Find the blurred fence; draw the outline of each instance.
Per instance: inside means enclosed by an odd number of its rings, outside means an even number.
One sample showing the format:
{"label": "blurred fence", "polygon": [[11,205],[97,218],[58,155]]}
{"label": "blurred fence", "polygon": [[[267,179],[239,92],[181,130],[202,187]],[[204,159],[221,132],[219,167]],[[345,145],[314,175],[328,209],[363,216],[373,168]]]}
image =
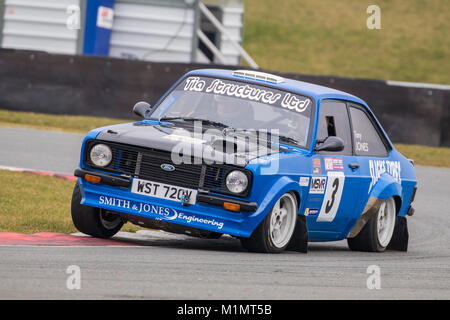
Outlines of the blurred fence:
{"label": "blurred fence", "polygon": [[[189,70],[200,68],[221,68],[236,69],[236,66],[219,66],[177,63],[157,63],[101,57],[61,55],[49,54],[41,52],[0,49],[0,108],[10,110],[39,112],[43,113],[97,116],[130,119],[138,119],[130,112],[135,102],[145,100],[152,104],[181,76]],[[450,91],[448,86],[428,86],[418,87],[408,84],[394,83],[378,80],[354,79],[349,78],[277,73],[283,76],[335,88],[355,95],[366,101],[375,113],[393,142],[397,142],[435,146],[450,146]]]}

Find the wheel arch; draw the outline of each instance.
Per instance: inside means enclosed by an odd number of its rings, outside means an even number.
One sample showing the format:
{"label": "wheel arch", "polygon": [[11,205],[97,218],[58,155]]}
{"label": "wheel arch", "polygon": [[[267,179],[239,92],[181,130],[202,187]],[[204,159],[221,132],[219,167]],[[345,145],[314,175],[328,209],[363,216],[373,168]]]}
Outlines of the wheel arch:
{"label": "wheel arch", "polygon": [[395,201],[397,206],[397,201],[401,201],[398,203],[401,205],[402,185],[394,179],[390,174],[384,173],[380,177],[373,187],[369,192],[369,196],[377,198],[382,200],[386,200],[391,197],[397,198],[399,199]]}
{"label": "wheel arch", "polygon": [[[302,225],[298,223],[299,219],[304,218],[300,213],[301,190],[299,184],[294,180],[289,177],[284,176],[276,180],[275,183],[268,187],[264,195],[263,206],[259,212],[255,212],[251,218],[252,229],[251,233],[247,236],[240,237],[241,242],[246,249],[250,251],[261,252],[281,252],[289,247],[296,251],[302,252],[306,252],[307,242],[307,236],[306,223]],[[292,233],[288,236],[283,236],[281,244],[270,236],[271,220],[270,214],[275,204],[284,196],[288,196],[291,202],[297,201],[297,204],[291,203],[296,207],[291,207],[290,214],[293,218],[290,222],[288,233]],[[306,232],[300,232],[304,229]]]}
{"label": "wheel arch", "polygon": [[301,198],[300,193],[296,190],[290,190],[292,191],[287,191],[292,193],[296,199],[297,203],[297,210],[298,214],[300,213],[301,203]]}
{"label": "wheel arch", "polygon": [[400,209],[402,205],[402,200],[400,196],[398,195],[394,195],[393,197],[395,202],[396,210],[396,215],[398,215],[400,211]]}
{"label": "wheel arch", "polygon": [[251,230],[250,235],[264,219],[281,196],[286,193],[289,192],[293,194],[297,202],[297,212],[300,216],[301,203],[302,195],[302,190],[298,183],[294,180],[288,177],[284,176],[278,179],[266,190],[262,191],[262,195],[265,195],[261,199],[261,201],[258,206],[263,209],[256,212],[250,216],[248,221]]}
{"label": "wheel arch", "polygon": [[348,234],[346,238],[352,238],[356,237],[370,219],[377,213],[380,206],[382,202],[392,197],[393,197],[395,203],[396,209],[396,215],[398,215],[400,211],[402,203],[402,197],[401,199],[402,189],[401,184],[394,179],[391,175],[384,173],[380,177],[373,187],[369,190],[369,196],[366,204],[362,213],[355,223],[353,227]]}

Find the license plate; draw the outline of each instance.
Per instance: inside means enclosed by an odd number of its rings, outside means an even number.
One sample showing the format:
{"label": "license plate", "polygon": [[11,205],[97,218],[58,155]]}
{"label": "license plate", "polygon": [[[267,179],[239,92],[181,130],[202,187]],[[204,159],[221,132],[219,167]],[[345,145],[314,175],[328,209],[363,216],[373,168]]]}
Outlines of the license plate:
{"label": "license plate", "polygon": [[189,200],[184,202],[191,204],[195,204],[196,200],[197,190],[175,186],[147,180],[137,179],[133,179],[131,192],[134,193],[148,196],[158,198],[179,202],[181,202],[183,195]]}

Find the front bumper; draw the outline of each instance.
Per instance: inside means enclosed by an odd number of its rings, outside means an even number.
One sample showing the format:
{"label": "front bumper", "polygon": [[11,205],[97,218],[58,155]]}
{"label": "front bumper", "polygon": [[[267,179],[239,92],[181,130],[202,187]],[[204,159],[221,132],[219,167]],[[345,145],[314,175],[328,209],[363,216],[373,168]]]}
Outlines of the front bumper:
{"label": "front bumper", "polygon": [[90,175],[98,177],[101,179],[101,183],[111,186],[113,186],[127,188],[131,187],[132,182],[131,178],[127,177],[119,177],[105,173],[97,172],[90,171],[78,168],[74,171],[74,176],[77,177],[84,179],[86,178],[86,175]]}
{"label": "front bumper", "polygon": [[[185,206],[178,202],[131,193],[132,178],[115,176],[105,173],[77,168],[74,174],[79,179],[82,195],[82,204],[89,206],[101,208],[125,214],[130,214],[135,216],[163,221],[214,232],[230,234],[235,236],[246,237],[250,236],[254,228],[254,224],[250,222],[258,215],[264,213],[255,202],[249,202],[212,194],[200,191],[197,195],[197,204]],[[224,202],[238,204],[241,209],[239,213],[223,209]],[[89,176],[100,177],[100,183],[89,182]]]}

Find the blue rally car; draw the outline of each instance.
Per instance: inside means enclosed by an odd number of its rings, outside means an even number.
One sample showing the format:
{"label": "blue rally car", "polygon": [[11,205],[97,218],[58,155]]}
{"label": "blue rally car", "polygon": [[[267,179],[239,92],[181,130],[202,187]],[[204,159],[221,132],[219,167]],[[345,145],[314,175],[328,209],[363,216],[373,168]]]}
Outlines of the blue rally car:
{"label": "blue rally car", "polygon": [[117,233],[125,222],[149,228],[207,238],[217,238],[226,233],[241,240],[242,245],[249,251],[276,253],[287,249],[306,253],[308,241],[333,241],[346,239],[350,249],[360,251],[407,250],[408,236],[406,216],[414,213],[412,206],[417,182],[413,163],[397,151],[365,102],[355,96],[329,88],[292,80],[261,72],[242,70],[233,71],[209,69],[191,71],[178,80],[153,108],[143,101],[134,105],[134,112],[142,117],[142,121],[99,128],[89,132],[83,142],[79,167],[74,173],[78,178],[72,197],[72,218],[77,230],[95,237],[108,238]]}

